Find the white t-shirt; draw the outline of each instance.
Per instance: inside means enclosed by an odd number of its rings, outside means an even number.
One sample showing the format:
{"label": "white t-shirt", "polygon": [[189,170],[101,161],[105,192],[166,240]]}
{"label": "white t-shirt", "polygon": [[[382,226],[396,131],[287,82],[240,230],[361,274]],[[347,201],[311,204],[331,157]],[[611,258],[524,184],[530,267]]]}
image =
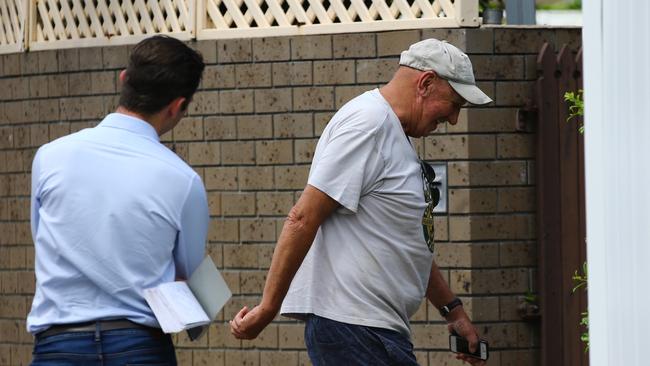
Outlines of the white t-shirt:
{"label": "white t-shirt", "polygon": [[425,206],[422,177],[418,157],[406,136],[396,115],[376,88],[358,96],[340,109],[326,127],[317,145],[309,176],[308,183],[339,202],[341,206],[320,227],[311,248],[294,279],[281,309],[283,315],[298,317],[302,314],[311,313],[340,322],[391,329],[410,337],[409,319],[417,310],[425,294],[433,258],[425,242],[421,223]]}

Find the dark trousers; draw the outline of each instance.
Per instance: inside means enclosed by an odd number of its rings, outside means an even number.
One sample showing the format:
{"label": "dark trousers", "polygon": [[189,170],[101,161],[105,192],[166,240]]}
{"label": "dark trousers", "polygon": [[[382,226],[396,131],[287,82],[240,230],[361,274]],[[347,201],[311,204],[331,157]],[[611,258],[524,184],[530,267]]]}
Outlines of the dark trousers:
{"label": "dark trousers", "polygon": [[137,365],[176,366],[176,360],[174,347],[169,335],[145,329],[118,329],[95,332],[68,332],[46,337],[36,336],[33,354],[32,366],[112,366]]}
{"label": "dark trousers", "polygon": [[305,333],[305,340],[309,356],[314,366],[364,366],[368,365],[377,366],[418,366],[413,351],[413,345],[407,337],[398,332],[386,329],[342,323],[314,315],[310,315],[306,320]]}

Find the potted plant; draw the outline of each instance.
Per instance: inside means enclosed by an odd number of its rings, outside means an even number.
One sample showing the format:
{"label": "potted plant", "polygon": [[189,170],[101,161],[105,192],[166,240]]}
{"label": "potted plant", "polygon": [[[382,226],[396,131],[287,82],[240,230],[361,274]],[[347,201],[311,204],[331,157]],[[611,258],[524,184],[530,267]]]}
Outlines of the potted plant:
{"label": "potted plant", "polygon": [[504,1],[502,0],[480,0],[479,3],[480,10],[482,11],[483,23],[486,24],[501,24],[503,19]]}

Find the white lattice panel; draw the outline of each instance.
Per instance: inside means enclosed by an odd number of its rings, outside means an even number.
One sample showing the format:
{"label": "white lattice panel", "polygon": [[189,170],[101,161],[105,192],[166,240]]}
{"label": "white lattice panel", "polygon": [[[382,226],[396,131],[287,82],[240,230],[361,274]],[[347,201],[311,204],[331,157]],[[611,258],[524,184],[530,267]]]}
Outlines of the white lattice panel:
{"label": "white lattice panel", "polygon": [[0,53],[17,52],[24,49],[25,28],[27,16],[27,0],[0,0]]}
{"label": "white lattice panel", "polygon": [[[461,25],[478,25],[477,11],[477,0],[253,0],[204,0],[199,3],[197,24],[198,38],[228,38],[299,34],[334,33],[369,31],[426,27],[457,27]],[[473,16],[470,20],[464,18]]]}
{"label": "white lattice panel", "polygon": [[32,19],[30,33],[30,49],[61,48],[100,45],[133,43],[154,34],[166,34],[182,39],[191,39],[194,35],[196,0],[69,0],[32,0],[31,9]]}

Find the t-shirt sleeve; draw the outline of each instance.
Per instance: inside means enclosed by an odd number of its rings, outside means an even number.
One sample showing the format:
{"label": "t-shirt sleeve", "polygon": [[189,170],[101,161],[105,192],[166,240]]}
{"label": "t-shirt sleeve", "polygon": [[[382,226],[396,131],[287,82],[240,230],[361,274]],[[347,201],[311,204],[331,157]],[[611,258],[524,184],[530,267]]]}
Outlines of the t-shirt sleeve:
{"label": "t-shirt sleeve", "polygon": [[357,212],[358,204],[361,197],[369,192],[377,183],[384,162],[378,150],[375,135],[369,132],[352,128],[343,128],[333,133],[322,149],[317,149],[309,176],[308,183],[326,194],[347,209],[355,213]]}

